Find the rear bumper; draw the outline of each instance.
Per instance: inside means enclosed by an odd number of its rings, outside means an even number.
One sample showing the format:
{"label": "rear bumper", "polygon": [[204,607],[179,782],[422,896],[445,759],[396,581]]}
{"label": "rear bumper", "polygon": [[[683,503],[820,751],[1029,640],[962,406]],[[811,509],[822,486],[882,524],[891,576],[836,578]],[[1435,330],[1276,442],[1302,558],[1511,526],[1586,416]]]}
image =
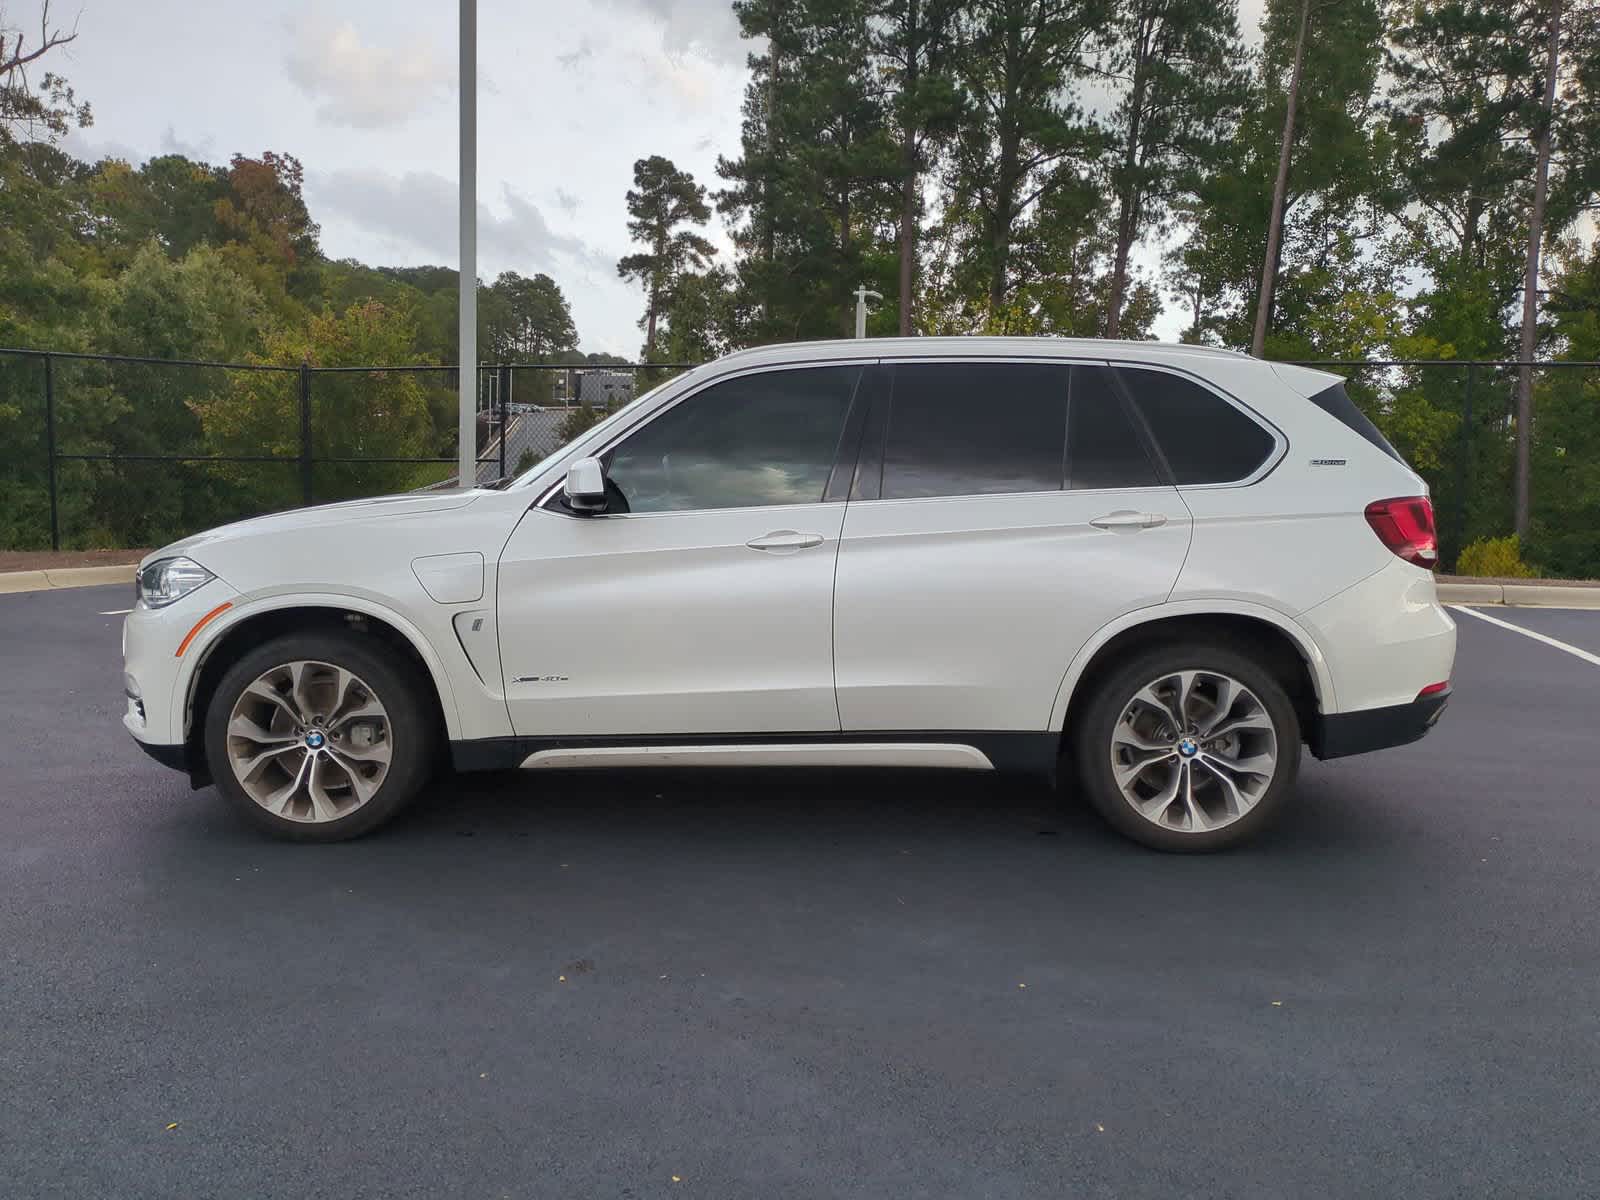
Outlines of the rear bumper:
{"label": "rear bumper", "polygon": [[1421,697],[1407,704],[1320,716],[1308,731],[1307,742],[1313,754],[1320,759],[1338,758],[1415,742],[1427,734],[1439,719],[1448,703],[1451,692],[1447,690]]}

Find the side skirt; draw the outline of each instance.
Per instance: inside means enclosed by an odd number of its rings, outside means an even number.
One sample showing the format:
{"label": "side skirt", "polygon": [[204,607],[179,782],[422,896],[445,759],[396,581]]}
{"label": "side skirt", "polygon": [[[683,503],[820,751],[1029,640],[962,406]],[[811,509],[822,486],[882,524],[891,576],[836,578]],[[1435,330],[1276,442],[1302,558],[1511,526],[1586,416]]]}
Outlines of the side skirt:
{"label": "side skirt", "polygon": [[452,759],[457,770],[546,769],[715,766],[741,768],[808,766],[966,769],[1035,775],[1053,779],[1060,746],[1060,736],[1049,732],[939,731],[878,731],[843,733],[636,736],[524,737],[460,740],[451,742]]}

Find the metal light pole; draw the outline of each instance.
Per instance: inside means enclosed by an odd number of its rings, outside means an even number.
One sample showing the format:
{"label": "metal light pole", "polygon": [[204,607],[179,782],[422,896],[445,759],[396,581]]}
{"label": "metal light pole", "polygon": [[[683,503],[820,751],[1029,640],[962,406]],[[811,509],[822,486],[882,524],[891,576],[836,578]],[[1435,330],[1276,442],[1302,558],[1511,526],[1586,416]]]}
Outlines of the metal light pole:
{"label": "metal light pole", "polygon": [[458,357],[459,369],[458,482],[460,487],[475,487],[477,474],[476,419],[477,348],[476,334],[476,0],[459,0],[460,29],[459,34],[459,236]]}
{"label": "metal light pole", "polygon": [[867,303],[868,298],[878,301],[883,299],[882,295],[876,292],[868,290],[864,285],[860,285],[854,292],[857,300],[855,314],[855,339],[863,339],[866,335],[866,320],[868,312]]}

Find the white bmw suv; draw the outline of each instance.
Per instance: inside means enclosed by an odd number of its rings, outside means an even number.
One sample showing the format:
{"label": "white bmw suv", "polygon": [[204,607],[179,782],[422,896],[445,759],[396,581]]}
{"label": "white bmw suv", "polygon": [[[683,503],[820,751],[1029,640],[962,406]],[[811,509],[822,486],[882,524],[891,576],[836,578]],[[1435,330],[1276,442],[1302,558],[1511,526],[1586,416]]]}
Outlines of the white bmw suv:
{"label": "white bmw suv", "polygon": [[1303,743],[1322,759],[1411,742],[1426,733],[1447,703],[1456,629],[1436,600],[1434,519],[1425,486],[1346,396],[1339,377],[1202,348],[1141,343],[960,338],[788,344],[735,353],[659,386],[513,481],[491,488],[384,498],[276,514],[195,535],[147,558],[124,634],[128,730],[153,757],[217,788],[264,831],[318,842],[361,835],[394,816],[447,756],[457,769],[659,766],[925,767],[1054,775],[1062,765],[1112,826],[1160,850],[1211,850],[1237,843],[1277,816],[1292,794]]}

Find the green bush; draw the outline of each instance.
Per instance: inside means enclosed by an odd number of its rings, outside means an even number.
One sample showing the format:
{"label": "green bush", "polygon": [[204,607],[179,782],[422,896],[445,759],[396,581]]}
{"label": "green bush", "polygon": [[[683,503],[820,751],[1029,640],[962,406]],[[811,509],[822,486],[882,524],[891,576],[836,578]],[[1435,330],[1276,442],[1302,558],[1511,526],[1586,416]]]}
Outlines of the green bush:
{"label": "green bush", "polygon": [[1457,575],[1490,578],[1527,578],[1535,576],[1535,571],[1522,560],[1518,536],[1514,534],[1498,538],[1480,538],[1469,545],[1460,553],[1456,565]]}

